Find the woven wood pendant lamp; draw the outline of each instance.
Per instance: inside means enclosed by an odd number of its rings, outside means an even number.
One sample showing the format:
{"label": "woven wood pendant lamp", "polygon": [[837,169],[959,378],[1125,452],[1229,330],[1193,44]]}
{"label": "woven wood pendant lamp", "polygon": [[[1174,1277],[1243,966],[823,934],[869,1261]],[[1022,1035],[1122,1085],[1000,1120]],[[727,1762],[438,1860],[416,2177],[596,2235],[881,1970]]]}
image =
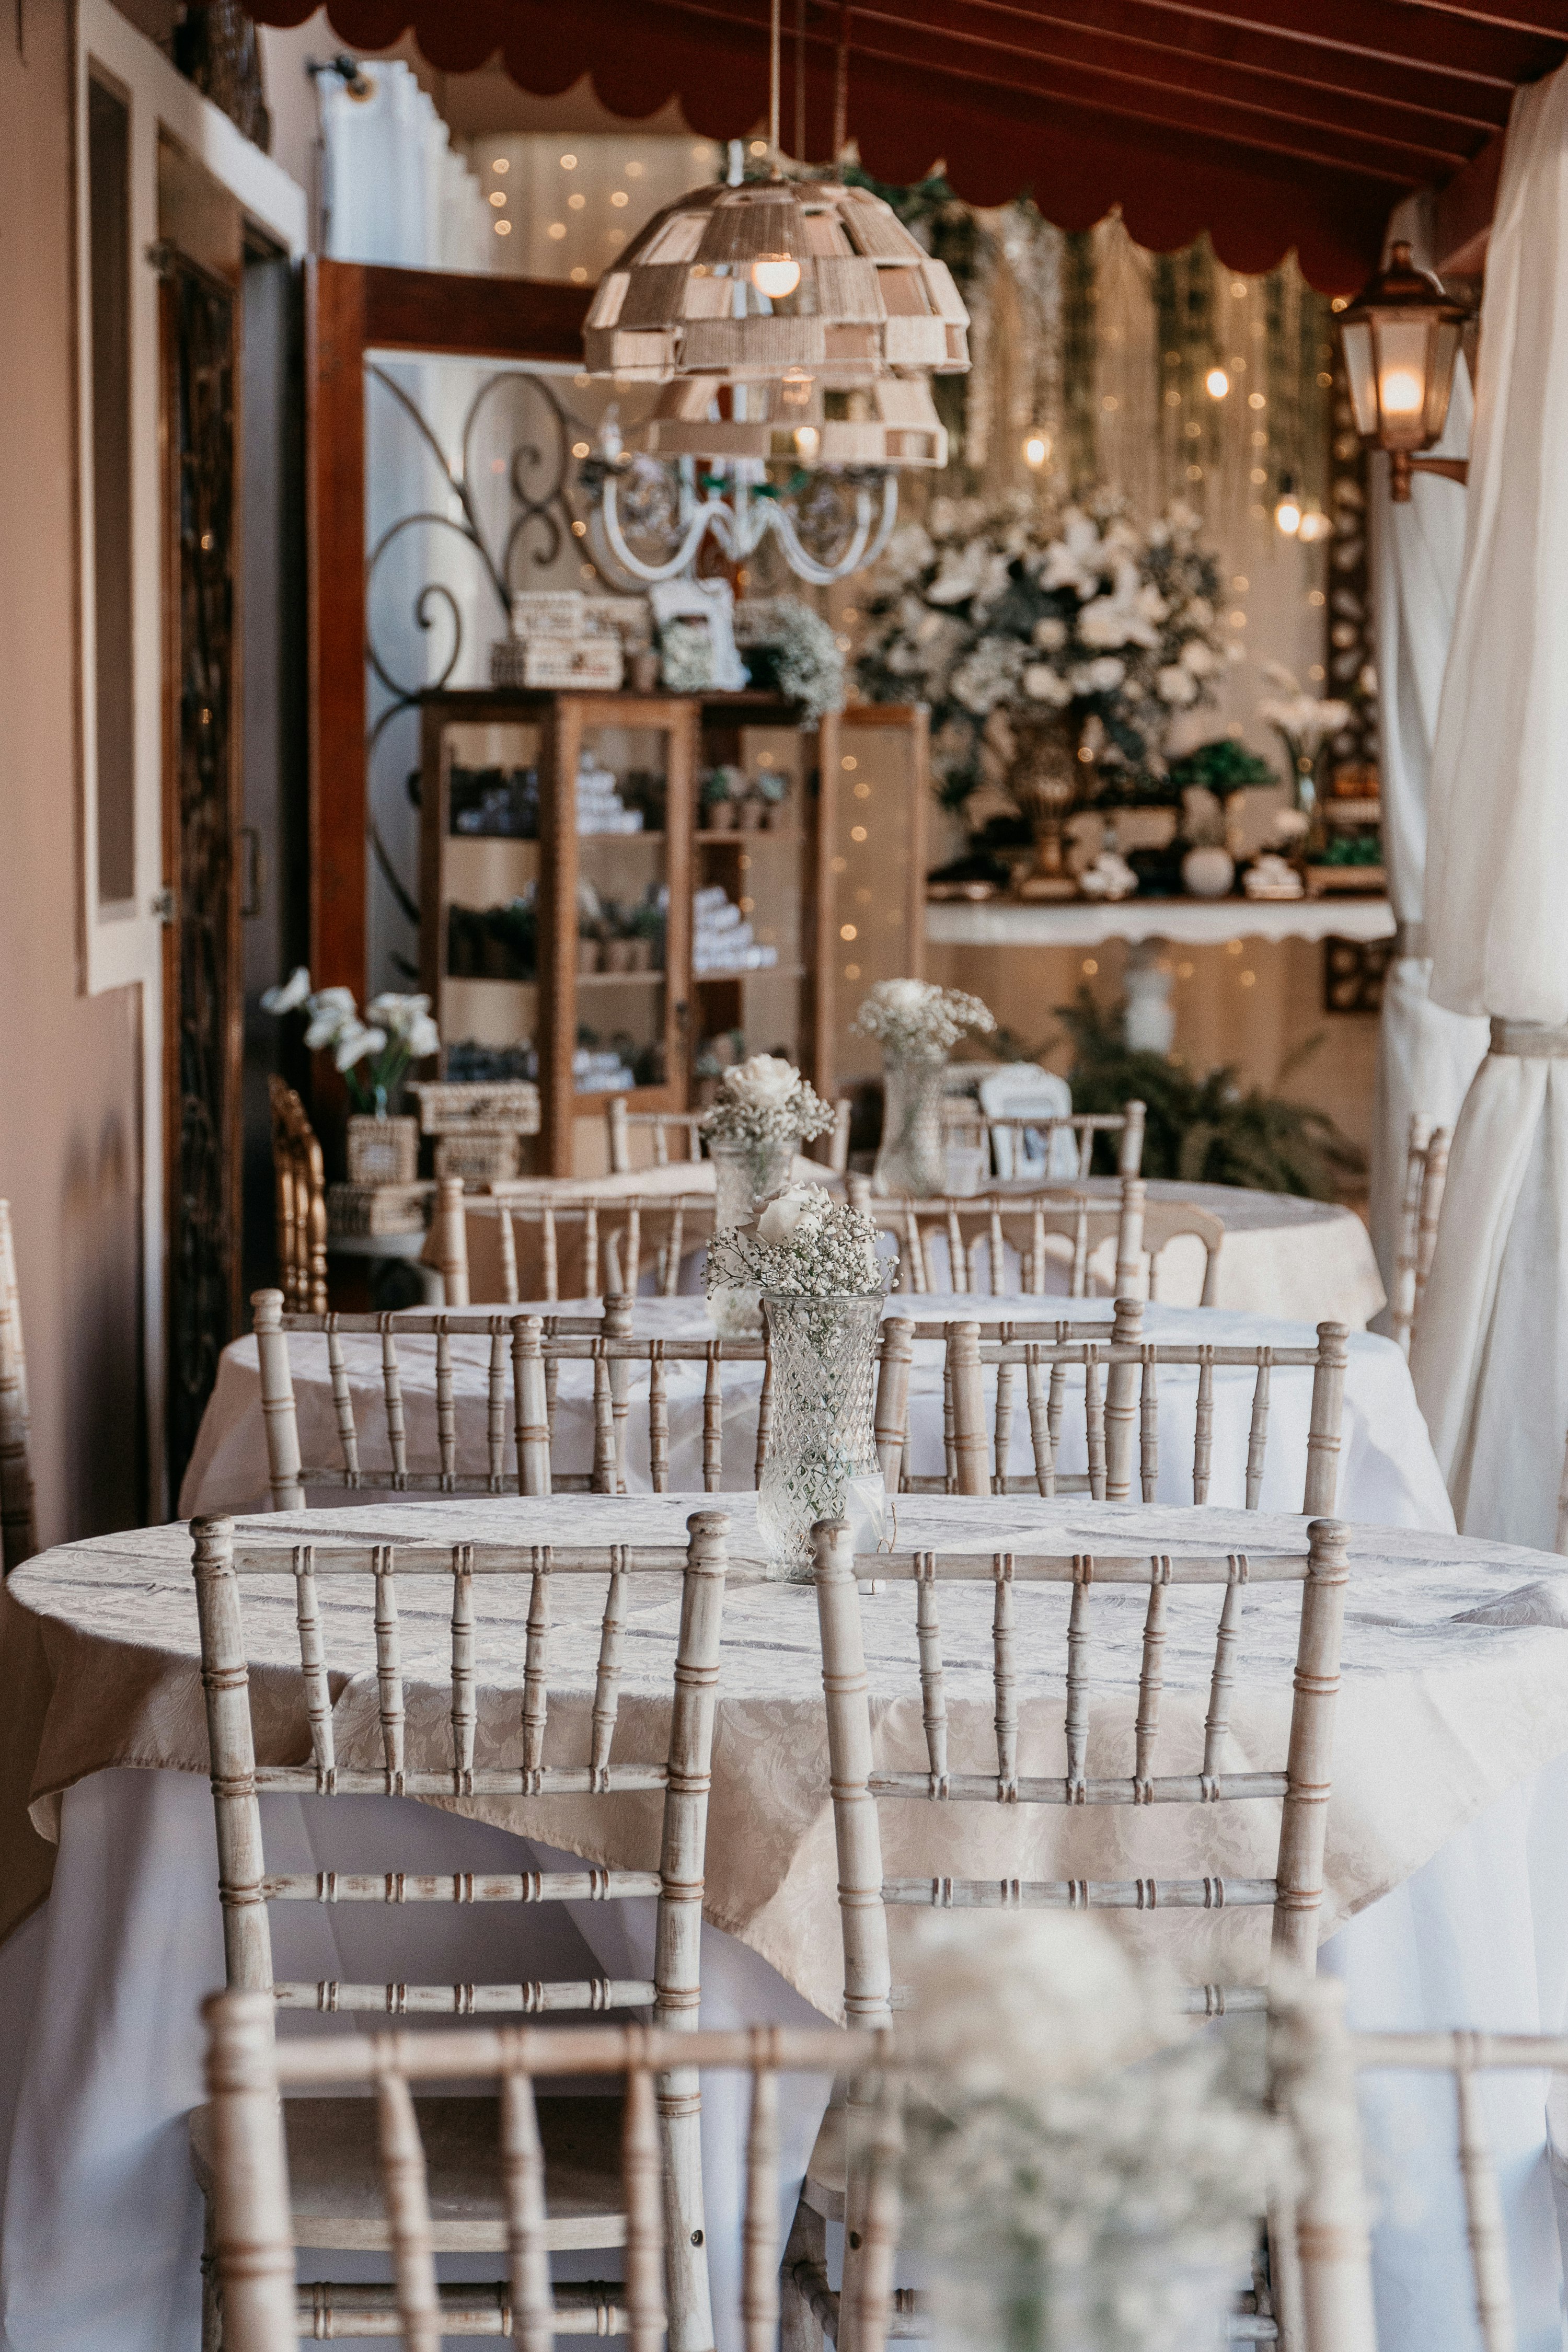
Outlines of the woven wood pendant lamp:
{"label": "woven wood pendant lamp", "polygon": [[773,180],[695,190],[658,213],[601,282],[585,330],[588,373],[664,386],[653,418],[627,434],[626,446],[659,458],[786,459],[825,466],[943,466],[948,444],[930,395],[929,373],[966,372],[968,314],[946,265],[926,254],[888,205],[867,190],[833,182]]}

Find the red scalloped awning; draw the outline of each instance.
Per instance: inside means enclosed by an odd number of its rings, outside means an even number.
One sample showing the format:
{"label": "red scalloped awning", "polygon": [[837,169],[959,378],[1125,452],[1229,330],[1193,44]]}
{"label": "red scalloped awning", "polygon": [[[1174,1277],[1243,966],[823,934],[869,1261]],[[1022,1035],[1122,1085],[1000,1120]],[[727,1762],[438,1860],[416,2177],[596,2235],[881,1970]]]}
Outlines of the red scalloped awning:
{"label": "red scalloped awning", "polygon": [[[1133,237],[1153,250],[1174,250],[1207,228],[1223,260],[1240,272],[1263,271],[1295,247],[1308,278],[1326,293],[1353,290],[1377,258],[1390,206],[1413,187],[1450,184],[1505,125],[1514,88],[1556,68],[1568,52],[1567,0],[805,0],[806,152],[816,159],[830,152],[837,47],[847,38],[848,124],[868,171],[885,182],[910,182],[940,158],[963,197],[987,205],[1026,192],[1064,229],[1084,229],[1118,204]],[[519,86],[539,95],[560,95],[587,74],[603,106],[623,118],[643,119],[676,97],[691,129],[717,139],[745,133],[765,114],[768,0],[327,0],[330,22],[349,48],[385,48],[411,28],[432,67],[472,71],[498,54]],[[296,26],[312,13],[313,0],[245,0],[258,23]],[[794,121],[796,0],[785,0],[785,132]]]}

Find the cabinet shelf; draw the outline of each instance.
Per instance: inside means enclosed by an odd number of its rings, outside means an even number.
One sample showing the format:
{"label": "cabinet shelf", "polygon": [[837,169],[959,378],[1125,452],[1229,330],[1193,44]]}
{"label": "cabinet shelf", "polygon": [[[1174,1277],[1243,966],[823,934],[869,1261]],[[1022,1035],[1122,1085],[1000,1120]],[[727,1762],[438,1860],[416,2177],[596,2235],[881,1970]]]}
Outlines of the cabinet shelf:
{"label": "cabinet shelf", "polygon": [[[422,697],[421,973],[446,1039],[505,1053],[526,1042],[537,1052],[542,1127],[532,1157],[537,1172],[564,1176],[597,1163],[603,1146],[602,1093],[578,1094],[572,1066],[580,1030],[634,1033],[639,1053],[653,1047],[667,1078],[637,1091],[640,1107],[681,1111],[692,1098],[694,1059],[710,1037],[742,1024],[751,1046],[788,1052],[821,1093],[832,1093],[836,905],[822,863],[838,830],[839,717],[800,730],[797,712],[776,698],[441,688]],[[542,838],[451,833],[452,772],[493,766],[497,750],[489,731],[526,719],[534,739],[526,759],[537,772]],[[663,970],[581,971],[576,965],[583,886],[628,912],[647,897],[650,881],[668,893]],[[460,905],[480,915],[526,891],[537,910],[537,972],[527,981],[447,971],[451,908]],[[736,905],[749,883],[781,953],[778,965],[692,972],[696,891],[718,885]],[[577,833],[576,780],[584,753],[601,769],[662,776],[662,796],[641,803],[660,826],[636,833]],[[701,770],[715,763],[774,773],[791,788],[775,825],[715,826],[698,803]]]}
{"label": "cabinet shelf", "polygon": [[733,828],[700,830],[694,835],[695,841],[700,845],[725,845],[743,847],[760,839],[784,844],[798,844],[801,838],[800,828]]}

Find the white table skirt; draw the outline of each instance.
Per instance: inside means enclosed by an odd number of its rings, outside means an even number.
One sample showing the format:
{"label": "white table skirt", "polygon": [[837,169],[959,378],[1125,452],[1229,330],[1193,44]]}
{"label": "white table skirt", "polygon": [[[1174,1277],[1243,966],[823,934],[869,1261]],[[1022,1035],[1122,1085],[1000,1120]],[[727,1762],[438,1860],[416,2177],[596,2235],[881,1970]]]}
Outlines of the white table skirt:
{"label": "white table skirt", "polygon": [[[210,1793],[196,1775],[116,1769],[82,1780],[65,1794],[55,1887],[47,1904],[0,1951],[0,2157],[6,2193],[0,2230],[0,2338],[8,2352],[197,2352],[201,2205],[190,2171],[184,2116],[202,2097],[197,2001],[223,1975]],[[1325,1947],[1321,1964],[1347,1979],[1352,2023],[1385,2029],[1461,2025],[1555,2032],[1568,2021],[1568,1757],[1487,1806],[1405,1884],[1367,1908]],[[1450,2095],[1443,2082],[1385,2090],[1381,2077],[1364,2105],[1384,2215],[1375,2237],[1380,2352],[1474,2352]],[[275,1915],[279,1965],[315,1975],[323,1943],[344,1952],[357,1931],[402,1942],[410,1972],[459,1978],[552,1965],[544,1938],[582,1933],[608,1966],[624,1964],[606,1940],[606,1906],[574,1906],[574,1926],[527,1915],[528,1962],[520,1964],[511,1914]],[[1518,2352],[1562,2352],[1561,2261],[1547,2156],[1542,2077],[1489,2083],[1487,2119],[1501,2177],[1517,2306]],[[332,1843],[339,1864],[378,1869],[395,1823],[395,1855],[407,1866],[426,1841],[446,1867],[530,1868],[545,1850],[417,1805],[367,1799],[357,1810],[355,1853]],[[717,2080],[704,2087],[703,2155],[716,2311],[733,2309],[744,2117]],[[705,1927],[703,2022],[811,2018],[799,1996],[738,1941]],[[825,2091],[805,2084],[787,2107],[780,2201],[793,2204]],[[269,1800],[268,1846],[288,1867],[314,1867],[310,1801]],[[310,2253],[304,2274],[352,2275],[346,2258]],[[447,2275],[494,2275],[496,2258],[477,2256]],[[300,2017],[286,2030],[341,2032],[345,2022]],[[628,1917],[624,1931],[647,1942],[648,1921]],[[616,2258],[582,2256],[584,2276]]]}
{"label": "white table skirt", "polygon": [[[1403,1357],[1391,1340],[1352,1330],[1349,1341],[1338,1511],[1364,1523],[1450,1530],[1453,1513]],[[256,1340],[247,1337],[226,1348],[179,1499],[183,1516],[266,1509],[269,1494]],[[1310,1367],[1274,1370],[1261,1508],[1297,1512],[1301,1507],[1311,1388]],[[1235,1310],[1160,1305],[1144,1308],[1144,1335],[1155,1340],[1307,1348],[1317,1341],[1312,1326]],[[1254,1380],[1250,1368],[1216,1370],[1210,1503],[1242,1506]],[[289,1343],[303,1461],[322,1467],[340,1461],[323,1338],[300,1333]],[[1190,1504],[1197,1375],[1177,1367],[1161,1372],[1159,1502]],[[886,1311],[935,1321],[972,1315],[1110,1323],[1111,1301],[899,1296]],[[451,1340],[458,1462],[485,1465],[489,1339],[462,1334]],[[914,1475],[940,1475],[944,1468],[940,1342],[921,1343],[910,1383],[909,1467]],[[404,1336],[398,1349],[410,1466],[436,1467],[435,1341]],[[761,1367],[741,1362],[724,1369],[724,1489],[752,1487]],[[671,1489],[701,1487],[701,1364],[673,1364],[668,1369]],[[380,1341],[372,1337],[343,1340],[364,1472],[390,1465],[382,1394]],[[584,1361],[562,1366],[554,1458],[561,1473],[587,1471],[593,1459],[592,1367]],[[639,1300],[637,1331],[661,1336],[712,1336],[701,1300]],[[633,1375],[626,1475],[632,1492],[649,1489],[646,1376]],[[1066,1475],[1086,1469],[1080,1381],[1076,1409],[1069,1392],[1058,1468]],[[1030,1476],[1034,1465],[1020,1381],[1009,1468]],[[342,1500],[341,1490],[310,1486],[311,1505]],[[598,1301],[564,1304],[559,1311],[591,1311]],[[378,1491],[367,1474],[362,1499]],[[528,1305],[509,1312],[550,1312]]]}

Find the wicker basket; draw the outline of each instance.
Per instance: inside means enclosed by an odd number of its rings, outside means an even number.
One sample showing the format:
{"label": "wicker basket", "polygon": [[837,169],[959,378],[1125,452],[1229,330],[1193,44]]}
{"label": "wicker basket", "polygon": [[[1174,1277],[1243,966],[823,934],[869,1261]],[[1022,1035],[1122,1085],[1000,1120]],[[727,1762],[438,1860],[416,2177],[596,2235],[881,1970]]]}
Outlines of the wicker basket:
{"label": "wicker basket", "polygon": [[417,1175],[419,1123],[410,1117],[351,1116],[347,1123],[346,1165],[350,1184],[363,1186],[405,1185],[413,1182]]}
{"label": "wicker basket", "polygon": [[513,1180],[521,1173],[521,1146],[517,1133],[465,1132],[443,1135],[436,1143],[435,1171],[437,1179],[459,1179],[468,1187]]}
{"label": "wicker basket", "polygon": [[417,1083],[407,1088],[417,1103],[421,1132],[434,1136],[475,1135],[531,1135],[540,1132],[541,1119],[539,1088],[531,1081],[437,1081]]}
{"label": "wicker basket", "polygon": [[352,1182],[330,1186],[328,1195],[329,1234],[338,1237],[386,1236],[424,1232],[427,1224],[435,1188],[429,1183],[359,1184]]}
{"label": "wicker basket", "polygon": [[500,688],[540,689],[619,689],[624,678],[625,658],[621,639],[605,634],[577,636],[537,636],[525,641],[511,637],[492,643],[490,659],[491,685]]}
{"label": "wicker basket", "polygon": [[1386,867],[1381,865],[1308,864],[1304,870],[1304,881],[1308,897],[1384,895],[1388,887]]}

